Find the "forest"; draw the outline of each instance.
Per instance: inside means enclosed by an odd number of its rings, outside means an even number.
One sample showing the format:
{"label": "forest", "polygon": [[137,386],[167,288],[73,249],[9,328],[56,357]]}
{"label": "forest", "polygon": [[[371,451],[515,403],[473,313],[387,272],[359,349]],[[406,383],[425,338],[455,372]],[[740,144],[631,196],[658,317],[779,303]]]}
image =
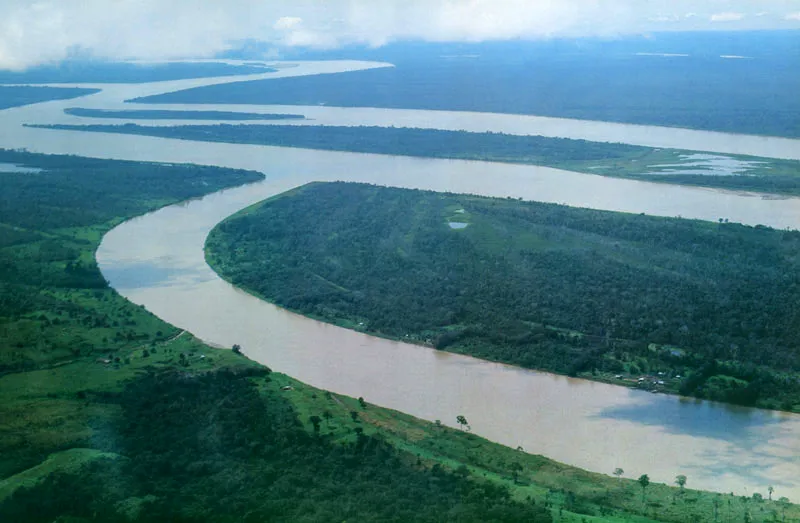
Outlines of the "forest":
{"label": "forest", "polygon": [[201,111],[179,110],[106,110],[75,107],[63,109],[65,113],[73,116],[97,118],[136,119],[151,120],[170,119],[193,120],[281,120],[304,119],[304,115],[294,114],[262,113],[248,113],[225,111]]}
{"label": "forest", "polygon": [[0,506],[0,512],[11,521],[51,523],[56,517],[68,515],[81,521],[126,522],[134,521],[219,522],[339,522],[343,521],[386,522],[552,522],[550,511],[543,506],[511,500],[507,489],[485,482],[474,481],[438,466],[424,466],[415,456],[399,451],[381,438],[357,432],[348,444],[333,443],[315,432],[306,433],[290,402],[274,387],[262,395],[255,382],[269,380],[269,370],[262,367],[237,372],[226,370],[189,377],[179,371],[151,374],[133,382],[107,400],[121,407],[121,419],[98,434],[102,450],[131,458],[96,460],[79,474],[53,474],[35,489],[22,489]]}
{"label": "forest", "polygon": [[800,299],[799,232],[756,227],[571,208],[562,205],[476,197],[342,183],[315,183],[266,201],[223,222],[212,231],[206,244],[208,262],[227,280],[277,304],[319,319],[380,335],[521,366],[740,404],[800,412],[800,316],[795,305]]}
{"label": "forest", "polygon": [[[186,165],[170,165],[90,159],[72,156],[43,155],[0,149],[0,162],[28,168],[28,172],[0,172],[0,341],[0,401],[4,423],[0,424],[0,478],[41,461],[47,454],[76,438],[85,438],[87,427],[80,424],[88,408],[77,398],[64,399],[60,394],[38,397],[33,390],[42,385],[37,373],[56,368],[70,373],[63,378],[71,386],[86,386],[98,377],[84,368],[98,358],[125,363],[132,348],[165,341],[178,334],[177,330],[125,300],[110,288],[95,264],[94,253],[104,232],[125,219],[180,201],[263,178],[260,173]],[[53,378],[55,387],[66,383]]]}
{"label": "forest", "polygon": [[[249,81],[192,88],[133,100],[142,103],[171,103],[317,105],[510,113],[687,128],[749,134],[800,137],[800,102],[795,94],[800,91],[799,68],[786,66],[796,55],[796,36],[784,38],[785,44],[776,48],[773,56],[769,48],[756,60],[727,60],[719,57],[732,47],[729,41],[714,43],[721,52],[709,55],[707,43],[700,43],[696,49],[677,51],[687,55],[679,57],[640,56],[637,52],[658,46],[658,42],[623,43],[609,53],[603,50],[614,43],[598,42],[579,48],[558,41],[548,44],[512,42],[476,46],[472,51],[457,47],[445,51],[435,44],[405,44],[392,55],[381,49],[367,58],[390,61],[397,66],[338,74]],[[762,40],[744,46],[750,55],[767,42]],[[681,46],[693,39],[685,34]]]}
{"label": "forest", "polygon": [[214,142],[255,144],[356,152],[542,165],[593,174],[656,182],[792,195],[800,195],[800,161],[734,156],[728,157],[751,162],[745,174],[731,175],[714,175],[713,170],[700,174],[670,174],[663,165],[692,164],[687,158],[693,152],[561,138],[510,135],[501,133],[478,133],[415,128],[266,125],[233,125],[229,124],[169,126],[111,125],[50,125],[43,128],[120,133]]}
{"label": "forest", "polygon": [[0,85],[0,110],[20,106],[33,104],[51,100],[58,100],[69,99],[96,93],[99,89],[72,88],[28,86],[4,86]]}

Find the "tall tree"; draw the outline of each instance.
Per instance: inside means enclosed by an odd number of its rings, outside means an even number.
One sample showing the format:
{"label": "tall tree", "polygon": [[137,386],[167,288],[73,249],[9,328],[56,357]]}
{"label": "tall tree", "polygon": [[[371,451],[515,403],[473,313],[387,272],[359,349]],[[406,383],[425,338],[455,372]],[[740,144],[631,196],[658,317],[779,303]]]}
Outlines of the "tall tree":
{"label": "tall tree", "polygon": [[458,415],[456,419],[457,419],[457,422],[461,427],[463,431],[468,425],[468,422],[464,415]]}
{"label": "tall tree", "polygon": [[684,475],[677,475],[675,479],[675,482],[680,488],[682,492],[687,482],[687,477]]}
{"label": "tall tree", "polygon": [[616,467],[613,473],[618,479],[620,483],[622,475],[623,477],[624,471],[622,468]]}
{"label": "tall tree", "polygon": [[646,474],[642,474],[637,480],[640,485],[642,489],[642,504],[644,508],[646,489],[649,486],[650,482],[649,476]]}

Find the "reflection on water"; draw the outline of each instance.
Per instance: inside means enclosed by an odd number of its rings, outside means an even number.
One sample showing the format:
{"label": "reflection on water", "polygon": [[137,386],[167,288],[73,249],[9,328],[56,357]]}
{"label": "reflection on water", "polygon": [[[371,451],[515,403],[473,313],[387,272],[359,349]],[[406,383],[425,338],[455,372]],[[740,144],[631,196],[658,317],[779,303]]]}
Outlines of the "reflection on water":
{"label": "reflection on water", "polygon": [[646,404],[618,405],[610,406],[598,414],[599,419],[627,420],[642,424],[658,427],[671,434],[682,434],[694,437],[712,438],[732,442],[750,451],[760,441],[754,429],[792,420],[790,418],[774,412],[700,400],[693,398],[677,398],[661,395]]}

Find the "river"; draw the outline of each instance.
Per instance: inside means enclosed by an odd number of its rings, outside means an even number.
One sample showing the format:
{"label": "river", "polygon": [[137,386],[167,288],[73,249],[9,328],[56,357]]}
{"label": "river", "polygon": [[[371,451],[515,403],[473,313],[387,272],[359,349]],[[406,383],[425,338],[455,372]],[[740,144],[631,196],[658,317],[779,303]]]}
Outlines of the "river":
{"label": "river", "polygon": [[[529,166],[385,156],[218,143],[200,143],[145,137],[21,128],[20,123],[64,123],[63,107],[119,108],[121,100],[135,96],[232,80],[220,78],[104,87],[105,91],[79,100],[50,102],[0,112],[0,147],[24,147],[37,152],[66,153],[105,158],[201,163],[263,171],[267,180],[170,207],[125,223],[107,234],[96,257],[105,276],[123,296],[210,343],[227,347],[237,342],[250,357],[315,386],[353,396],[427,419],[455,425],[455,415],[464,414],[477,435],[604,474],[621,466],[629,477],[647,473],[654,481],[670,483],[678,473],[688,475],[690,487],[748,494],[774,484],[777,495],[800,500],[800,416],[660,395],[507,366],[372,337],[305,318],[256,299],[222,281],[204,262],[202,248],[209,229],[227,216],[252,203],[312,180],[351,180],[396,186],[560,202],[576,206],[715,220],[722,217],[738,222],[800,228],[800,200],[630,181]],[[716,133],[688,131],[691,139],[681,137],[681,130],[629,126],[627,132],[641,136],[678,136],[676,147],[734,153],[755,148],[766,156],[792,158],[800,152],[800,141],[740,136],[726,145]],[[340,114],[347,125],[365,121],[359,115],[382,113],[382,125],[407,123],[397,111],[328,108],[326,119]],[[272,75],[330,73],[374,65],[370,63],[301,63]],[[448,113],[415,110],[414,126],[443,127]],[[615,137],[621,124],[568,121],[579,132],[601,133],[603,125]],[[511,115],[478,115],[479,125],[494,122],[493,131],[515,120]],[[278,112],[275,107],[199,106],[205,109]],[[283,107],[288,112],[309,114],[311,108]],[[471,119],[470,113],[458,113],[459,127]],[[518,133],[537,133],[532,120]]]}

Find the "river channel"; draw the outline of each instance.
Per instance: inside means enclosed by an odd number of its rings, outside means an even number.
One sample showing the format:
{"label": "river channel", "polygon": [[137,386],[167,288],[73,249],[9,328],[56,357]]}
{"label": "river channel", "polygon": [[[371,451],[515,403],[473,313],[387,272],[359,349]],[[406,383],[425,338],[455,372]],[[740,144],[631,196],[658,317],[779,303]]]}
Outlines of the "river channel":
{"label": "river channel", "polygon": [[[744,494],[763,492],[773,484],[777,495],[800,501],[800,416],[660,395],[522,369],[372,337],[305,318],[254,298],[222,281],[204,262],[202,248],[209,230],[225,217],[264,198],[313,180],[344,180],[454,192],[516,197],[612,210],[714,220],[723,217],[743,223],[800,228],[800,199],[645,183],[575,173],[540,167],[171,140],[160,138],[22,128],[21,123],[76,123],[76,118],[63,116],[63,107],[119,108],[124,98],[231,80],[231,78],[100,87],[106,91],[82,99],[50,102],[0,112],[0,147],[24,147],[34,152],[66,153],[105,158],[197,163],[259,170],[268,176],[265,181],[172,206],[122,224],[106,236],[97,256],[103,274],[123,296],[208,342],[227,347],[238,342],[248,356],[317,387],[350,395],[423,418],[455,425],[455,415],[466,415],[474,432],[492,440],[605,474],[621,466],[629,477],[647,473],[654,481],[671,483],[676,474],[686,474],[692,487]],[[674,147],[732,153],[759,151],[764,156],[791,158],[800,155],[800,140],[737,136],[726,143],[717,133],[689,132],[686,144],[680,130],[626,126],[646,137],[672,136]],[[331,119],[338,113],[349,126],[368,121],[366,114],[383,111],[380,125],[404,125],[401,112],[331,108],[314,114]],[[373,65],[350,63],[305,63],[273,75],[332,73]],[[449,113],[414,111],[414,126],[442,128]],[[584,133],[619,132],[620,124],[567,122]],[[476,125],[502,129],[516,121],[512,115],[484,115]],[[202,105],[192,108],[274,112],[276,108]],[[540,121],[530,120],[518,133],[542,134]],[[306,107],[283,107],[285,112],[306,113]],[[468,122],[470,113],[460,113],[457,118]],[[135,106],[139,108],[172,108],[176,106]]]}

